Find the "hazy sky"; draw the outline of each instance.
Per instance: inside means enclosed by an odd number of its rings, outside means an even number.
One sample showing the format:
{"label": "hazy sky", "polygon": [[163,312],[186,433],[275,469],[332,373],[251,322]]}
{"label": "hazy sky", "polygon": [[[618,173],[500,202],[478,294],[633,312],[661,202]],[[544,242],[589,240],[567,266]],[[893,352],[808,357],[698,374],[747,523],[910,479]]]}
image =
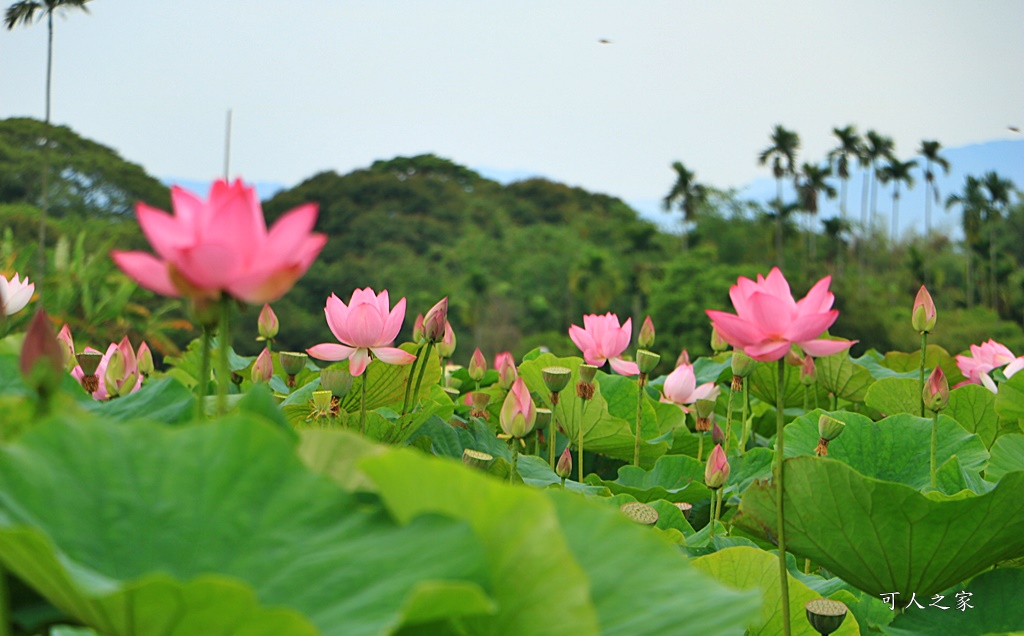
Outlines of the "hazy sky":
{"label": "hazy sky", "polygon": [[[852,123],[893,136],[900,155],[912,155],[923,137],[954,146],[995,139],[1021,139],[1006,126],[1024,126],[1024,3],[1019,0],[728,1],[444,1],[92,0],[90,16],[77,11],[55,21],[53,120],[110,146],[160,178],[209,179],[222,172],[225,112],[234,112],[232,172],[247,179],[293,184],[323,169],[345,172],[393,156],[432,152],[492,174],[536,174],[633,200],[658,199],[674,181],[669,163],[682,159],[703,181],[719,187],[738,186],[769,173],[755,162],[776,122],[800,132],[805,156],[819,161],[833,144],[831,127]],[[0,34],[0,116],[44,116],[46,22]]]}

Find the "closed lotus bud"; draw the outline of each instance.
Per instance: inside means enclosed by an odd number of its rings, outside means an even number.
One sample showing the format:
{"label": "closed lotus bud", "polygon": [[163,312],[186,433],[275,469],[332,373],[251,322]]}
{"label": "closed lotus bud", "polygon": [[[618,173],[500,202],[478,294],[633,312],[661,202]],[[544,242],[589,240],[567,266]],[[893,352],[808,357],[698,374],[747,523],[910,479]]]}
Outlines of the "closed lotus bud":
{"label": "closed lotus bud", "polygon": [[688,351],[684,349],[677,358],[675,365],[676,369],[677,368],[683,365],[690,365],[690,359],[688,353]]}
{"label": "closed lotus bud", "polygon": [[833,417],[824,414],[819,417],[818,425],[819,437],[819,442],[814,452],[819,456],[827,456],[827,449],[829,442],[839,436],[843,431],[845,427],[845,423]]}
{"label": "closed lotus bud", "polygon": [[932,412],[938,412],[942,410],[947,406],[950,395],[950,391],[949,386],[941,367],[936,366],[925,383],[922,395],[925,407]]}
{"label": "closed lotus bud", "polygon": [[345,397],[349,392],[355,379],[347,369],[339,368],[327,368],[320,371],[320,385],[323,389],[331,392],[333,396],[340,399]]}
{"label": "closed lotus bud", "polygon": [[580,381],[590,384],[593,383],[597,372],[599,369],[597,365],[582,364],[579,368]]}
{"label": "closed lotus bud", "polygon": [[555,467],[555,472],[557,476],[564,480],[571,474],[573,466],[571,452],[568,446],[567,446],[559,457]]}
{"label": "closed lotus bud", "polygon": [[554,394],[561,392],[568,384],[571,378],[572,371],[569,368],[556,366],[546,367],[542,369],[542,378],[547,389]]}
{"label": "closed lotus bud", "polygon": [[279,320],[269,304],[265,304],[262,309],[258,317],[258,330],[259,336],[258,340],[271,340],[276,337],[279,331]]}
{"label": "closed lotus bud", "polygon": [[112,397],[117,396],[120,388],[119,381],[123,380],[126,370],[126,363],[124,354],[120,347],[112,349],[108,358],[105,374],[103,379],[107,394]]}
{"label": "closed lotus bud", "polygon": [[813,629],[823,636],[827,636],[837,631],[844,621],[847,611],[847,607],[843,602],[825,599],[817,599],[807,602],[805,606],[807,619]]}
{"label": "closed lotus bud", "polygon": [[803,386],[810,386],[815,384],[816,376],[815,365],[813,359],[809,354],[803,360],[800,367],[800,381]]}
{"label": "closed lotus bud", "polygon": [[913,306],[912,315],[912,325],[914,329],[920,333],[930,333],[935,327],[937,320],[937,315],[936,308],[928,290],[922,285],[918,292]]}
{"label": "closed lotus bud", "polygon": [[642,325],[637,338],[637,345],[642,349],[650,349],[655,344],[655,329],[651,317],[647,316]]}
{"label": "closed lotus bud", "polygon": [[705,484],[709,489],[716,490],[722,487],[726,482],[729,476],[730,468],[727,458],[721,446],[716,444],[709,457],[706,465],[705,474]]}
{"label": "closed lotus bud", "polygon": [[724,432],[723,431],[717,422],[714,422],[712,428],[712,437],[713,443],[718,444],[723,444],[725,440]]}
{"label": "closed lotus bud", "polygon": [[424,314],[417,314],[412,333],[412,341],[415,343],[420,343],[424,341]]}
{"label": "closed lotus bud", "polygon": [[528,389],[522,378],[517,378],[505,399],[501,409],[499,419],[501,427],[504,433],[514,438],[523,438],[531,432],[536,422],[537,413]]}
{"label": "closed lotus bud", "polygon": [[479,348],[476,348],[471,358],[468,369],[468,374],[470,378],[477,382],[480,382],[484,376],[487,370],[487,363],[485,358]]}
{"label": "closed lotus bud", "polygon": [[640,348],[636,353],[636,363],[641,374],[648,375],[656,368],[660,360],[660,355]]}
{"label": "closed lotus bud", "polygon": [[285,373],[294,376],[301,372],[305,367],[308,357],[307,353],[291,352],[280,352],[279,357],[280,363]]}
{"label": "closed lotus bud", "polygon": [[448,304],[448,297],[445,297],[434,305],[427,313],[423,321],[423,336],[427,341],[436,343],[443,339],[447,322]]}
{"label": "closed lotus bud", "polygon": [[510,389],[515,380],[518,376],[518,373],[513,356],[510,352],[503,352],[496,355],[495,367],[499,375],[498,385],[505,390]]}
{"label": "closed lotus bud", "polygon": [[270,381],[273,376],[273,365],[271,352],[268,348],[264,348],[255,361],[251,371],[251,378],[254,383],[265,383]]}
{"label": "closed lotus bud", "polygon": [[803,364],[804,358],[795,349],[791,348],[785,355],[785,362],[787,365],[799,367]]}
{"label": "closed lotus bud", "polygon": [[456,348],[456,337],[451,327],[450,323],[446,323],[444,336],[440,342],[436,344],[439,356],[446,359],[450,359],[452,356]]}
{"label": "closed lotus bud", "polygon": [[732,355],[731,366],[733,374],[742,378],[747,378],[756,366],[756,362],[744,353],[740,351],[734,351]]}
{"label": "closed lotus bud", "polygon": [[712,350],[716,353],[724,352],[730,345],[720,335],[716,328],[713,327],[711,335],[710,343]]}
{"label": "closed lotus bud", "polygon": [[138,371],[144,378],[148,378],[155,370],[154,362],[152,353],[147,343],[143,341],[138,348],[137,359]]}
{"label": "closed lotus bud", "polygon": [[69,372],[74,369],[77,363],[75,355],[75,348],[73,338],[68,324],[64,324],[57,337],[62,350],[62,358],[64,366]]}
{"label": "closed lotus bud", "polygon": [[26,333],[19,359],[20,370],[29,385],[41,394],[49,395],[60,385],[64,367],[63,348],[53,332],[46,313],[40,309],[34,316]]}

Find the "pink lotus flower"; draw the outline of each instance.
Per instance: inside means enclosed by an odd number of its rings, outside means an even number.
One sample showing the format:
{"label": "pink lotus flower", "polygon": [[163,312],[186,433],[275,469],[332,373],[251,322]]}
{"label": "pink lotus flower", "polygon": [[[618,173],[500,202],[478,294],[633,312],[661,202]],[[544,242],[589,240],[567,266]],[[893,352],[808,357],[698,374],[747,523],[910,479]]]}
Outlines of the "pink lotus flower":
{"label": "pink lotus flower", "polygon": [[111,255],[116,264],[129,276],[146,288],[166,296],[215,299],[223,292],[254,305],[278,300],[309,267],[326,242],[326,235],[311,232],[317,217],[317,206],[313,204],[302,205],[284,214],[268,232],[261,207],[254,189],[244,185],[240,179],[232,184],[220,179],[212,185],[208,201],[178,187],[172,187],[173,216],[140,202],[135,209],[140,226],[156,253],[114,251]]}
{"label": "pink lotus flower", "polygon": [[326,320],[333,334],[342,344],[321,343],[306,350],[310,356],[323,360],[336,361],[350,359],[350,373],[354,376],[362,375],[370,361],[371,356],[389,364],[409,364],[416,360],[416,355],[389,346],[397,336],[404,320],[406,299],[402,298],[391,310],[387,289],[378,294],[368,287],[355,290],[347,307],[334,293],[328,298],[325,308]]}
{"label": "pink lotus flower", "polygon": [[[103,354],[95,375],[100,379],[98,387],[91,395],[94,399],[102,401],[114,396],[123,396],[138,390],[142,384],[142,375],[138,372],[136,355],[126,336],[118,343],[111,343]],[[76,366],[70,374],[81,384],[84,375],[81,366]],[[100,353],[99,351],[87,346],[84,351],[88,353]],[[110,370],[112,364],[118,368]],[[108,374],[108,370],[117,372]]]}
{"label": "pink lotus flower", "polygon": [[601,367],[607,360],[614,371],[622,375],[630,376],[640,374],[636,364],[622,359],[621,354],[628,347],[631,336],[631,319],[627,319],[621,327],[617,315],[610,313],[603,315],[584,315],[584,329],[572,324],[569,329],[569,335],[572,340],[581,350],[586,363]]}
{"label": "pink lotus flower", "polygon": [[778,268],[773,268],[767,277],[758,276],[757,283],[742,276],[730,289],[730,296],[737,314],[730,314],[722,311],[706,310],[713,326],[730,345],[745,352],[749,357],[762,362],[782,359],[794,344],[812,356],[828,356],[847,349],[856,342],[850,341],[837,341],[819,338],[837,319],[839,312],[831,308],[835,297],[828,290],[831,278],[827,276],[817,282],[803,299],[795,302],[788,283]]}
{"label": "pink lotus flower", "polygon": [[968,383],[985,384],[986,377],[991,382],[988,373],[1004,365],[1014,364],[1012,372],[1008,377],[1017,371],[1024,363],[1017,363],[1012,352],[1002,344],[991,339],[979,345],[970,345],[970,356],[956,355],[957,366],[965,377],[966,381],[956,385],[961,386]]}
{"label": "pink lotus flower", "polygon": [[522,438],[529,434],[532,430],[536,421],[537,412],[528,389],[521,376],[514,383],[506,396],[499,414],[499,420],[501,427],[505,434],[515,438]]}
{"label": "pink lotus flower", "polygon": [[498,385],[505,390],[509,390],[518,376],[518,373],[514,358],[511,353],[506,351],[497,354],[494,365],[499,375]]}
{"label": "pink lotus flower", "polygon": [[0,274],[0,310],[5,316],[9,316],[21,310],[27,305],[35,291],[35,287],[34,283],[29,283],[27,276],[23,279],[19,280],[19,276],[17,272],[10,280]]}
{"label": "pink lotus flower", "polygon": [[693,410],[689,406],[702,399],[707,400],[716,400],[720,393],[720,388],[713,382],[707,382],[697,387],[694,370],[692,365],[684,363],[676,367],[666,378],[662,388],[663,394],[661,401],[678,405],[686,412]]}

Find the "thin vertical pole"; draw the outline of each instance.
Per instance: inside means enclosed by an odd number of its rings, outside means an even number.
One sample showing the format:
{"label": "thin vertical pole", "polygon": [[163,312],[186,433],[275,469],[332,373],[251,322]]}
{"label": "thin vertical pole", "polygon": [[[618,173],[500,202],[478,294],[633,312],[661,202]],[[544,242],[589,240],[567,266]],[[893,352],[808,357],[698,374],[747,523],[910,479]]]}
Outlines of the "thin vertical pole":
{"label": "thin vertical pole", "polygon": [[232,109],[228,109],[226,117],[225,143],[224,158],[224,179],[227,180],[230,178],[230,151],[231,139],[232,117]]}

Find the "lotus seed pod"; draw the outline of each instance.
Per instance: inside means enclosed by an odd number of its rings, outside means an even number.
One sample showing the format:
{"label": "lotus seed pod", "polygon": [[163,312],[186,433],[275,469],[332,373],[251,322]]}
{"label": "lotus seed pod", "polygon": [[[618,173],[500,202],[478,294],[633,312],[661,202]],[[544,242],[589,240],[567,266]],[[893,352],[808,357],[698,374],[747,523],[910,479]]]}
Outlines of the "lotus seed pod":
{"label": "lotus seed pod", "polygon": [[76,358],[85,376],[94,376],[102,359],[102,354],[95,352],[85,352],[76,354]]}
{"label": "lotus seed pod", "polygon": [[807,619],[813,629],[823,636],[827,636],[838,630],[844,620],[848,610],[846,605],[842,602],[825,599],[817,599],[807,602],[805,606]]}
{"label": "lotus seed pod", "polygon": [[620,509],[627,517],[637,523],[645,525],[653,525],[658,522],[659,515],[656,509],[646,504],[638,502],[629,502],[622,505]]}
{"label": "lotus seed pod", "polygon": [[294,376],[301,372],[305,367],[308,357],[307,353],[291,352],[280,352],[279,358],[282,368],[287,375]]}
{"label": "lotus seed pod", "polygon": [[684,517],[684,518],[688,518],[691,512],[693,507],[691,503],[683,502],[677,502],[673,504],[680,510]]}
{"label": "lotus seed pod", "polygon": [[331,392],[333,396],[342,399],[348,394],[354,382],[354,378],[348,370],[341,368],[327,368],[320,371],[320,385],[323,389]]}
{"label": "lotus seed pod", "polygon": [[579,368],[580,380],[586,383],[593,383],[598,369],[597,365],[582,364]]}
{"label": "lotus seed pod", "polygon": [[325,390],[315,391],[312,394],[312,403],[315,410],[322,413],[329,412],[331,409],[333,396],[331,391]]}
{"label": "lotus seed pod", "polygon": [[536,408],[536,418],[534,428],[541,431],[546,430],[553,416],[551,409],[543,408]]}
{"label": "lotus seed pod", "polygon": [[828,415],[822,414],[819,418],[818,424],[819,436],[827,441],[831,441],[840,435],[843,431],[845,427],[845,423],[835,418]]}
{"label": "lotus seed pod", "polygon": [[471,449],[464,449],[462,456],[462,460],[464,465],[482,470],[486,470],[494,459],[493,456],[487,453]]}
{"label": "lotus seed pod", "polygon": [[542,378],[547,389],[552,393],[560,393],[567,385],[571,378],[571,369],[565,367],[555,366],[542,368]]}
{"label": "lotus seed pod", "polygon": [[641,374],[648,375],[656,368],[660,360],[660,355],[643,349],[641,349],[636,351],[636,362]]}
{"label": "lotus seed pod", "polygon": [[743,378],[748,377],[758,363],[741,351],[734,351],[732,355],[731,366],[734,375]]}

